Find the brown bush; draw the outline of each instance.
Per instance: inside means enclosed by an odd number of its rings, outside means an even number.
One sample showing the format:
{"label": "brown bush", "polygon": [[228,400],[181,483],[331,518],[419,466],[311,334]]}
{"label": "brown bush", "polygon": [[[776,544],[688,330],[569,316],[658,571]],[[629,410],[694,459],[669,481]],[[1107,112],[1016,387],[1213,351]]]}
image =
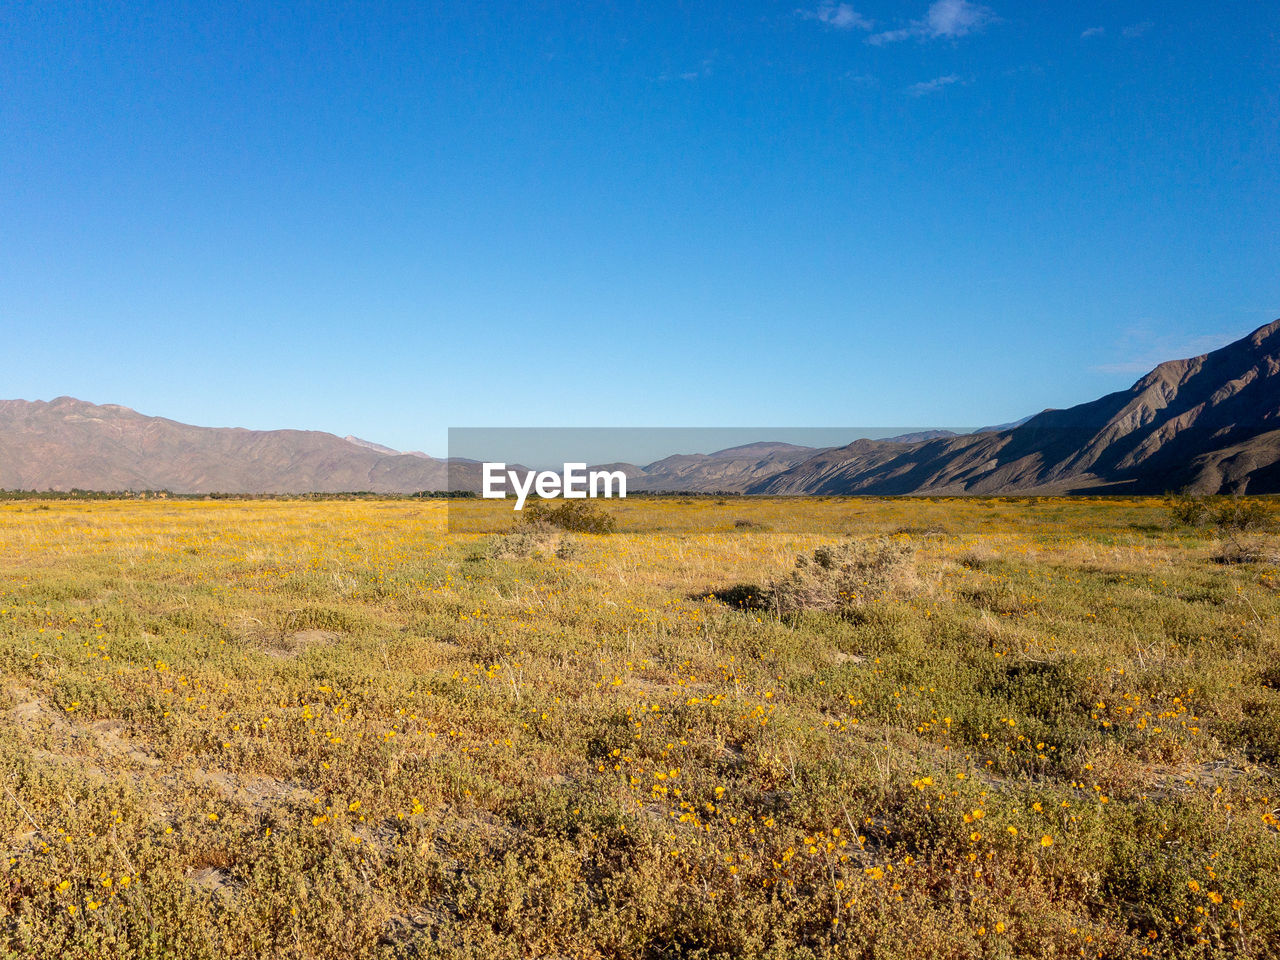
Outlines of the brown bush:
{"label": "brown bush", "polygon": [[888,537],[873,540],[849,542],[819,547],[812,554],[799,556],[790,575],[771,584],[765,595],[780,616],[808,610],[842,611],[885,596],[915,579],[915,551],[911,543]]}
{"label": "brown bush", "polygon": [[579,544],[546,522],[525,523],[508,533],[494,537],[488,543],[483,555],[496,559],[521,559],[545,557],[553,555],[558,559],[567,560],[576,557],[579,552]]}

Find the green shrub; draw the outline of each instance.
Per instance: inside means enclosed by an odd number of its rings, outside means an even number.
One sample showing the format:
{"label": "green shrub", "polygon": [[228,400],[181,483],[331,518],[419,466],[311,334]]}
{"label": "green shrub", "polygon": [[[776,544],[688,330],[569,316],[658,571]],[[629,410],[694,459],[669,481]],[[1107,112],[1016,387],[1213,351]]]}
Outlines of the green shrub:
{"label": "green shrub", "polygon": [[1196,527],[1211,526],[1224,533],[1256,531],[1266,529],[1271,525],[1272,515],[1265,503],[1259,499],[1236,496],[1228,498],[1211,498],[1185,492],[1167,498],[1166,502],[1172,519],[1181,524]]}
{"label": "green shrub", "polygon": [[1234,497],[1221,503],[1213,513],[1213,523],[1223,532],[1249,532],[1263,530],[1271,525],[1271,513],[1262,501],[1255,499],[1248,499]]}
{"label": "green shrub", "polygon": [[523,511],[523,519],[528,524],[549,526],[572,532],[603,534],[613,532],[616,528],[616,520],[614,516],[588,500],[566,500],[553,507],[545,503],[536,503],[528,505]]}
{"label": "green shrub", "polygon": [[1185,492],[1169,496],[1166,501],[1171,517],[1175,522],[1186,525],[1196,527],[1207,525],[1211,519],[1212,513],[1209,502],[1205,497]]}

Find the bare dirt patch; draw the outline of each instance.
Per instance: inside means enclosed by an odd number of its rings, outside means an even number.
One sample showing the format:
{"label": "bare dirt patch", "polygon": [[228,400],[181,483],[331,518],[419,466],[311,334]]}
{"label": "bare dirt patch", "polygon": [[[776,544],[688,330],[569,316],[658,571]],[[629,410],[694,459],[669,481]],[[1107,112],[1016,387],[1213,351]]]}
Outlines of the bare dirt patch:
{"label": "bare dirt patch", "polygon": [[299,784],[267,775],[241,774],[218,770],[195,769],[184,773],[193,780],[215,789],[229,800],[239,805],[258,810],[263,810],[312,805],[313,795]]}
{"label": "bare dirt patch", "polygon": [[321,629],[304,629],[274,639],[266,640],[261,643],[261,650],[269,656],[285,659],[297,657],[314,647],[332,645],[341,639],[341,635],[333,631]]}

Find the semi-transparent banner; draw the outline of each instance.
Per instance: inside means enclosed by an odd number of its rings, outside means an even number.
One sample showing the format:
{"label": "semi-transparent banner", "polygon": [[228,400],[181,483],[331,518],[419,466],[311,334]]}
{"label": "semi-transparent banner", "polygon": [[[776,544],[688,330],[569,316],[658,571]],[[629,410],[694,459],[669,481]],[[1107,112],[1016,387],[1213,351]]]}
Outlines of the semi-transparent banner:
{"label": "semi-transparent banner", "polygon": [[895,427],[705,428],[494,428],[450,428],[448,449],[449,531],[453,533],[494,532],[531,519],[571,520],[589,529],[592,517],[610,517],[619,522],[638,510],[634,502],[690,501],[713,513],[724,507],[726,525],[734,524],[733,505],[747,499],[788,498],[786,513],[803,521],[804,497],[919,495],[946,496],[1004,492],[1011,479],[1025,475],[1029,457],[1038,461],[1045,445],[1070,444],[1069,438],[1054,440],[1024,427],[991,429]]}

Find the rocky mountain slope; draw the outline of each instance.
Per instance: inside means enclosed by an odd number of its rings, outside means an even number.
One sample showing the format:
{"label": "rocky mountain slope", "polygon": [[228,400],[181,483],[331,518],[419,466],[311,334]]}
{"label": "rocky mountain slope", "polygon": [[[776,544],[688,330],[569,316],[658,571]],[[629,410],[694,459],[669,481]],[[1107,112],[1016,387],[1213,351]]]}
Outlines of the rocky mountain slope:
{"label": "rocky mountain slope", "polygon": [[390,493],[447,488],[447,462],[409,454],[387,453],[324,432],[291,430],[258,431],[236,428],[205,428],[148,416],[118,405],[97,405],[65,396],[49,402],[0,401],[0,489],[166,490],[183,493],[282,493],[368,491]]}
{"label": "rocky mountain slope", "polygon": [[777,442],[759,442],[717,451],[710,454],[678,454],[667,457],[639,469],[637,475],[628,477],[629,489],[655,491],[743,491],[780,473],[820,452],[815,448]]}
{"label": "rocky mountain slope", "polygon": [[1064,410],[1047,410],[1012,428],[905,444],[863,440],[818,455],[749,488],[754,493],[974,494],[1087,492],[1154,493],[1186,488],[1208,493],[1280,491],[1280,320],[1220,349],[1198,357],[1162,363],[1128,389]]}

